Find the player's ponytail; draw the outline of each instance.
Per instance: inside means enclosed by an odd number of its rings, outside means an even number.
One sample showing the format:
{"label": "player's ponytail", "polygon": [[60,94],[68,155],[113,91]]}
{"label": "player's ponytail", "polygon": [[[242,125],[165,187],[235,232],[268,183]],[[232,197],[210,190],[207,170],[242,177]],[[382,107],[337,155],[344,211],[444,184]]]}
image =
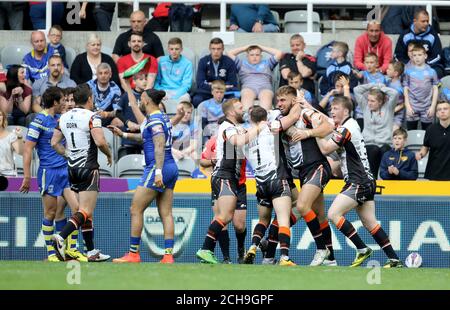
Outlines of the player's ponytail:
{"label": "player's ponytail", "polygon": [[166,95],[165,91],[156,90],[152,89],[148,89],[145,91],[148,97],[152,100],[155,105],[159,105],[160,104],[162,100]]}

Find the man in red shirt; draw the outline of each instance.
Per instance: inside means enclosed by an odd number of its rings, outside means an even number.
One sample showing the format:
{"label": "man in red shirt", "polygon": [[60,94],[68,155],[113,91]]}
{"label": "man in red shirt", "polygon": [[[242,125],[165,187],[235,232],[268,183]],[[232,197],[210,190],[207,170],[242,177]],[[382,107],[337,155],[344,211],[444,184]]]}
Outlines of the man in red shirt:
{"label": "man in red shirt", "polygon": [[[132,32],[128,43],[131,49],[131,54],[126,55],[119,58],[117,62],[117,66],[121,83],[126,83],[125,79],[123,76],[125,71],[126,71],[134,66],[136,66],[142,61],[148,57],[148,60],[144,67],[140,71],[135,73],[144,73],[147,77],[147,89],[153,88],[157,72],[158,66],[157,60],[152,56],[148,54],[143,53],[143,49],[144,43],[143,38],[143,34],[139,32]],[[131,87],[134,88],[134,84],[133,80],[130,75],[129,80],[130,78]]]}
{"label": "man in red shirt", "polygon": [[374,53],[378,56],[379,62],[379,69],[384,75],[388,66],[392,59],[392,42],[390,38],[386,35],[384,33],[381,28],[381,24],[377,20],[373,20],[367,23],[367,31],[357,38],[355,42],[354,53],[354,67],[359,70],[366,70],[364,63],[364,58],[366,54],[370,52]]}

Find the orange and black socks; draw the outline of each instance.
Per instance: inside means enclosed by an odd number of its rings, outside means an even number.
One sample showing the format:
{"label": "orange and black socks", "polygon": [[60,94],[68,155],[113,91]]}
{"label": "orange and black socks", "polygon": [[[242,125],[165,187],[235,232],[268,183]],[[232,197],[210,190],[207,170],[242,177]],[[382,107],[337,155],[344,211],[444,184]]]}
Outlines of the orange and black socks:
{"label": "orange and black socks", "polygon": [[390,240],[388,236],[378,223],[375,228],[370,231],[371,235],[388,257],[390,259],[394,259],[398,260],[399,258],[395,252],[390,242]]}
{"label": "orange and black socks", "polygon": [[320,224],[316,215],[313,210],[310,210],[307,214],[303,216],[304,219],[315,241],[317,249],[321,250],[325,250],[326,248],[323,236],[322,235],[320,228]]}
{"label": "orange and black socks", "polygon": [[362,249],[367,248],[367,246],[361,239],[357,233],[353,225],[342,216],[339,220],[336,226],[346,237],[350,239],[357,249]]}
{"label": "orange and black socks", "polygon": [[276,250],[278,243],[278,233],[279,229],[277,219],[273,220],[269,228],[268,237],[268,246],[265,258],[274,258],[275,256]]}
{"label": "orange and black socks", "polygon": [[280,244],[280,252],[281,256],[289,256],[290,240],[290,235],[291,235],[289,227],[280,226],[279,229],[278,237]]}
{"label": "orange and black socks", "polygon": [[75,230],[76,230],[85,223],[87,219],[87,215],[83,211],[79,211],[72,215],[72,216],[62,230],[60,234],[60,235],[64,240]]}
{"label": "orange and black socks", "polygon": [[328,259],[331,260],[335,260],[333,247],[332,244],[332,234],[331,229],[327,220],[326,220],[320,224],[320,226],[323,238],[326,246],[330,252]]}
{"label": "orange and black socks", "polygon": [[220,233],[225,226],[220,220],[216,219],[214,219],[210,225],[208,229],[208,232],[206,237],[205,238],[204,243],[202,247],[203,250],[207,250],[214,251],[215,245],[216,245],[216,241]]}
{"label": "orange and black socks", "polygon": [[94,249],[93,234],[93,224],[92,219],[87,219],[86,221],[81,227],[83,238],[87,251],[90,251]]}
{"label": "orange and black socks", "polygon": [[219,245],[221,249],[224,259],[226,258],[230,258],[230,254],[229,250],[230,240],[228,230],[226,229],[227,230],[222,230],[219,234],[218,239]]}
{"label": "orange and black socks", "polygon": [[253,233],[252,240],[252,244],[257,246],[259,245],[261,240],[265,234],[265,233],[267,229],[266,225],[262,224],[264,223],[259,222],[255,227]]}

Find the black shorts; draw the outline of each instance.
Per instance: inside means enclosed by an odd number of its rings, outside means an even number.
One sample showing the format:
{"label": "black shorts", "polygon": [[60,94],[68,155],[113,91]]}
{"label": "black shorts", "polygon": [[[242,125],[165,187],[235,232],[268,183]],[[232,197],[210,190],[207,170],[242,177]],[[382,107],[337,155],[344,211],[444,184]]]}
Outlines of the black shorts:
{"label": "black shorts", "polygon": [[325,187],[329,181],[331,176],[331,168],[328,162],[327,161],[323,162],[316,162],[306,166],[301,167],[299,170],[299,178],[301,187],[306,184],[314,185],[320,188],[322,192]]}
{"label": "black shorts", "polygon": [[257,183],[257,192],[256,194],[258,205],[266,207],[271,208],[273,207],[272,200],[281,197],[287,196],[291,197],[291,192],[288,181],[284,179],[277,179],[269,181],[262,183]]}
{"label": "black shorts", "polygon": [[237,197],[238,195],[238,182],[237,180],[229,179],[224,179],[217,177],[213,176],[211,179],[212,199],[212,201],[216,201],[219,197],[224,196],[233,196]]}
{"label": "black shorts", "polygon": [[84,191],[99,191],[99,169],[75,168],[69,168],[69,181],[71,185],[71,189],[76,193]]}
{"label": "black shorts", "polygon": [[374,181],[364,184],[346,183],[340,193],[347,196],[352,199],[354,200],[360,205],[364,204],[366,201],[370,201],[374,200],[374,197],[376,189],[376,183],[377,182]]}

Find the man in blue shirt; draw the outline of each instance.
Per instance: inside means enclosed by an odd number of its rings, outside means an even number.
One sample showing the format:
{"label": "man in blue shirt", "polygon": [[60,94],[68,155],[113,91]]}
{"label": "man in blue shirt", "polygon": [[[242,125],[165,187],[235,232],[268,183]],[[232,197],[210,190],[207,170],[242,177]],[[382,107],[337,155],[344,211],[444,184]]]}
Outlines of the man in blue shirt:
{"label": "man in blue shirt", "polygon": [[171,38],[168,42],[168,47],[169,55],[160,57],[158,63],[158,70],[154,88],[158,90],[164,90],[166,93],[166,98],[176,100],[177,102],[186,101],[190,101],[190,96],[188,92],[191,89],[193,76],[193,66],[190,60],[185,57],[181,54],[183,49],[182,42],[180,38]]}
{"label": "man in blue shirt", "polygon": [[59,88],[64,89],[68,87],[76,87],[76,83],[70,79],[68,75],[64,74],[64,69],[62,57],[58,55],[51,55],[48,60],[49,75],[41,79],[36,81],[32,86],[32,91],[33,99],[32,108],[33,112],[39,112],[42,110],[41,103],[41,97],[46,90],[51,86],[56,86]]}
{"label": "man in blue shirt", "polygon": [[33,31],[31,35],[31,42],[33,49],[29,53],[24,56],[23,60],[23,64],[26,68],[26,75],[25,79],[31,81],[32,83],[39,79],[47,77],[48,73],[48,60],[51,55],[47,50],[47,46],[46,42],[45,35],[42,31]]}
{"label": "man in blue shirt", "polygon": [[239,97],[239,93],[237,77],[237,69],[234,61],[229,57],[223,54],[224,50],[224,42],[219,38],[213,38],[209,44],[209,48],[210,54],[203,57],[199,60],[197,71],[196,80],[197,89],[193,98],[192,103],[196,109],[200,103],[213,97],[212,95],[211,88],[212,82],[216,80],[221,80],[225,82],[226,89],[225,92],[225,98]]}
{"label": "man in blue shirt", "polygon": [[121,122],[117,119],[114,123],[113,120],[116,115],[116,112],[121,95],[120,87],[113,81],[111,81],[112,73],[112,67],[107,63],[101,63],[97,68],[96,73],[97,79],[94,79],[87,82],[92,92],[94,101],[94,109],[98,111],[100,116],[102,119],[102,126],[105,127],[113,122],[115,126],[122,126]]}

